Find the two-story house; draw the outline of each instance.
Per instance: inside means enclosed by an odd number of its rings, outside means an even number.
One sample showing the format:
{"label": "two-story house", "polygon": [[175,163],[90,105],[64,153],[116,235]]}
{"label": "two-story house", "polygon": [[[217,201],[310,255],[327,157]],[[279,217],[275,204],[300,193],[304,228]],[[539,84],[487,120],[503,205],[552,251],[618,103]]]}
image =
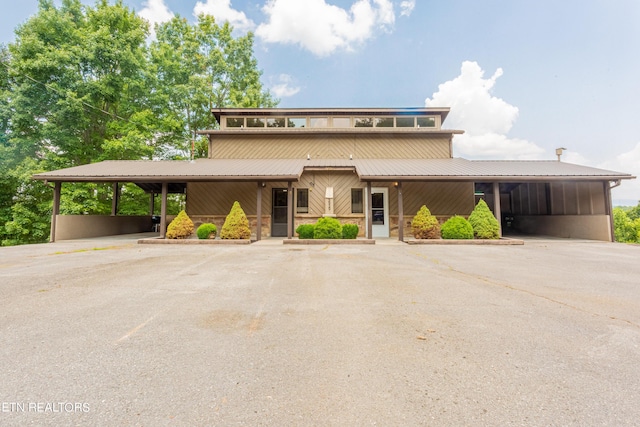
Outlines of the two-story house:
{"label": "two-story house", "polygon": [[[603,240],[613,240],[610,189],[632,175],[551,160],[547,161],[472,161],[453,157],[453,138],[464,131],[443,128],[449,108],[345,108],[277,109],[217,109],[212,111],[219,125],[218,129],[201,131],[209,138],[208,158],[194,161],[109,161],[39,174],[33,177],[55,183],[52,239],[69,236],[68,227],[80,230],[79,221],[90,221],[105,234],[115,230],[109,223],[136,223],[132,218],[117,218],[117,199],[112,217],[92,220],[57,216],[61,183],[78,181],[113,182],[116,196],[118,183],[133,182],[153,195],[162,193],[161,235],[166,229],[166,197],[169,192],[186,192],[186,211],[196,223],[213,222],[220,226],[234,201],[239,201],[250,220],[255,239],[273,236],[294,238],[296,225],[314,222],[322,216],[334,216],[344,223],[359,224],[362,236],[373,238],[395,237],[403,240],[408,235],[411,219],[423,204],[442,220],[454,215],[469,215],[479,198],[484,198],[502,223],[504,231]],[[139,228],[145,228],[148,218],[139,218]]]}

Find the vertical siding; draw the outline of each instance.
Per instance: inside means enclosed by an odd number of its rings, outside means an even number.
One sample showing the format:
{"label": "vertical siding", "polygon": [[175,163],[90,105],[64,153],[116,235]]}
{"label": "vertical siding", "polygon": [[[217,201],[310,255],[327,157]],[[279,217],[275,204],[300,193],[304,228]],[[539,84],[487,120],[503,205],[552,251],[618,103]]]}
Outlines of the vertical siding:
{"label": "vertical siding", "polygon": [[[426,205],[433,214],[443,216],[462,215],[466,215],[470,214],[474,207],[474,184],[471,182],[432,182],[427,183],[403,183],[403,191],[404,213],[407,217],[415,215],[421,206]],[[392,187],[389,192],[390,196],[390,201],[395,200],[390,206],[390,210],[392,214],[397,215],[397,191]]]}
{"label": "vertical siding", "polygon": [[210,145],[209,157],[220,159],[275,158],[289,159],[294,158],[306,158],[308,154],[313,158],[338,159],[345,159],[352,155],[356,158],[386,158],[390,159],[405,158],[451,158],[450,139],[448,135],[377,135],[373,133],[363,134],[329,134],[259,135],[229,135],[213,136]]}

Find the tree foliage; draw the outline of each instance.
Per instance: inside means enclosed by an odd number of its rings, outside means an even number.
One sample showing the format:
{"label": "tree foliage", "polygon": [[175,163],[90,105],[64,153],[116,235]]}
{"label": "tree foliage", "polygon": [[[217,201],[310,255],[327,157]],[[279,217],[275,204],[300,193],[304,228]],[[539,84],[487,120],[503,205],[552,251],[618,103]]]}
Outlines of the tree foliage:
{"label": "tree foliage", "polygon": [[[261,74],[253,53],[253,34],[235,38],[229,25],[219,26],[211,16],[200,16],[194,25],[179,17],[157,27],[157,40],[147,45],[148,24],[120,0],[111,5],[108,0],[97,0],[94,6],[86,6],[79,0],[63,0],[59,6],[52,0],[39,0],[39,11],[15,30],[16,40],[8,46],[0,46],[0,238],[3,245],[47,241],[49,227],[52,193],[43,183],[31,181],[34,173],[107,160],[186,158],[196,131],[215,127],[211,107],[250,107],[275,106],[276,102],[260,83]],[[113,187],[105,184],[64,183],[62,191],[61,214],[102,214],[110,212]],[[123,187],[120,213],[148,214],[148,196],[137,187],[128,184]],[[200,139],[196,145],[198,157],[206,155],[206,141]]]}
{"label": "tree foliage", "polygon": [[640,218],[636,215],[640,210],[640,202],[639,205],[627,211],[620,207],[613,208],[614,232],[615,241],[625,243],[640,243]]}

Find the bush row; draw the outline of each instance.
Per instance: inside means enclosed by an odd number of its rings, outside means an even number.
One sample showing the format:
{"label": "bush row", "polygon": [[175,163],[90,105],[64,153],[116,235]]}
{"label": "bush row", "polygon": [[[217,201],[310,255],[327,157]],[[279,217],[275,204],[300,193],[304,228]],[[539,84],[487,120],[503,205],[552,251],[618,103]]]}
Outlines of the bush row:
{"label": "bush row", "polygon": [[300,239],[356,239],[359,232],[359,227],[355,224],[341,224],[337,219],[330,217],[323,217],[318,220],[316,224],[302,224],[295,229]]}
{"label": "bush row", "polygon": [[432,215],[427,207],[423,205],[415,216],[412,221],[412,230],[413,234],[416,239],[436,239],[441,237],[444,239],[499,239],[499,223],[489,208],[485,201],[481,199],[473,210],[468,219],[457,215],[450,218],[441,226],[436,217]]}
{"label": "bush row", "polygon": [[[239,202],[235,201],[222,227],[220,234],[220,239],[249,239],[251,235],[248,219],[240,205]],[[184,239],[190,237],[194,230],[194,224],[183,209],[167,227],[166,239]],[[198,228],[196,232],[198,239],[204,239],[215,238],[217,234],[217,228],[214,224],[208,223],[203,223]]]}

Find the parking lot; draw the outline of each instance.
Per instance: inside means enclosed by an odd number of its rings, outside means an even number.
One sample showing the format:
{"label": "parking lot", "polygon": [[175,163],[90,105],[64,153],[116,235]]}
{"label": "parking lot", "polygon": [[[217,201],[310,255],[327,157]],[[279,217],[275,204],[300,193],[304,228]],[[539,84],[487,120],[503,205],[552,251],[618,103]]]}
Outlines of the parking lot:
{"label": "parking lot", "polygon": [[0,249],[0,425],[273,425],[330,426],[334,425],[531,426],[638,425],[640,409],[640,246],[577,240],[526,239],[522,246],[407,245],[391,240],[369,245],[284,245],[279,240],[266,240],[249,245],[139,245],[132,239],[106,238]]}

